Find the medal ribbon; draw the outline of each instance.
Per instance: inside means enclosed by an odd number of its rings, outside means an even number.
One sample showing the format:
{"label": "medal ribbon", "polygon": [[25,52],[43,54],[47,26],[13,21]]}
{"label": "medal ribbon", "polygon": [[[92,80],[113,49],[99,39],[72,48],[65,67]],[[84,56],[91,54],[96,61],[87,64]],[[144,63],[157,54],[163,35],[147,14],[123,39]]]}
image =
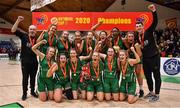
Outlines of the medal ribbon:
{"label": "medal ribbon", "polygon": [[60,37],[61,44],[62,43],[66,50],[68,50],[68,43],[67,39],[65,43]]}

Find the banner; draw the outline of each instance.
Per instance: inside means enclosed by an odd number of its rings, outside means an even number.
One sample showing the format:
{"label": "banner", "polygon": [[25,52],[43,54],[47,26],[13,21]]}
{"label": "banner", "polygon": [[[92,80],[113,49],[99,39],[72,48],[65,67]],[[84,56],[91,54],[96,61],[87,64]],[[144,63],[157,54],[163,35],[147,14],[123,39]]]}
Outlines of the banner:
{"label": "banner", "polygon": [[96,30],[110,30],[114,27],[118,27],[121,31],[130,31],[135,30],[135,25],[136,21],[140,21],[144,23],[145,25],[145,29],[147,29],[151,24],[153,19],[152,17],[152,13],[150,12],[33,12],[32,15],[32,23],[35,25],[37,25],[38,30],[47,30],[48,26],[53,23],[56,23],[58,26],[58,30],[85,30],[89,31],[91,27],[97,23],[102,20],[103,22],[103,24]]}
{"label": "banner", "polygon": [[171,58],[161,57],[161,62],[160,69],[161,75],[169,76],[173,76],[180,77],[180,58]]}
{"label": "banner", "polygon": [[34,9],[38,9],[45,6],[46,5],[56,1],[57,0],[31,0],[31,11],[36,10]]}

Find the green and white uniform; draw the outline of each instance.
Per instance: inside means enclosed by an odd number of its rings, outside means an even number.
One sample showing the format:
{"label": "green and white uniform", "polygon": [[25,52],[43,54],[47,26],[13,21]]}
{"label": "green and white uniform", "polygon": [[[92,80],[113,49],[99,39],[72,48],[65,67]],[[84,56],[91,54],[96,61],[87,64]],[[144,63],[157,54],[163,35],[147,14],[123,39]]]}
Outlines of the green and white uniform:
{"label": "green and white uniform", "polygon": [[71,46],[69,41],[67,40],[66,39],[68,48],[66,50],[65,45],[65,41],[63,45],[61,38],[60,40],[60,37],[57,41],[57,43],[58,55],[62,53],[64,53],[68,59],[69,57],[70,46]]}
{"label": "green and white uniform", "polygon": [[52,45],[50,45],[51,43],[49,43],[49,37],[48,32],[45,32],[43,39],[44,39],[48,42],[47,43],[42,45],[40,48],[42,53],[46,54],[47,48],[50,46],[54,47],[55,49],[56,46],[56,41],[57,43],[56,38],[55,34],[53,38]]}
{"label": "green and white uniform", "polygon": [[[124,49],[125,47],[125,45],[124,45],[122,40],[119,36],[118,38],[120,39],[115,39],[113,36],[111,43],[112,41],[112,46],[119,46],[121,48],[119,49]],[[117,42],[116,43],[116,41],[117,41]]]}
{"label": "green and white uniform", "polygon": [[[59,67],[61,66],[58,66],[58,69],[55,73],[55,89],[60,88],[60,89],[65,88],[63,89],[71,87],[70,86],[70,80],[69,73],[70,69],[68,64],[66,64],[66,68],[65,66],[66,72],[65,71],[61,71],[63,70]],[[65,72],[65,75],[62,73]]]}
{"label": "green and white uniform", "polygon": [[[120,87],[120,92],[131,95],[135,95],[136,89],[136,76],[134,70],[134,66],[130,66],[130,64],[128,63],[125,76],[123,77],[121,76],[122,79]],[[122,74],[122,70],[121,68],[121,72]]]}
{"label": "green and white uniform", "polygon": [[104,92],[107,93],[118,93],[119,91],[119,85],[118,81],[119,83],[117,72],[116,74],[117,68],[117,60],[116,56],[114,59],[113,57],[113,61],[111,65],[112,65],[112,71],[109,70],[108,61],[108,57],[106,57],[104,64],[104,77],[103,75],[104,81],[103,85],[104,87]]}
{"label": "green and white uniform", "polygon": [[91,60],[90,65],[90,72],[91,78],[89,82],[88,83],[87,87],[87,91],[92,92],[96,91],[97,92],[103,92],[103,87],[102,78],[102,74],[104,67],[104,65],[102,61],[99,61],[99,73],[98,77],[97,77],[95,72],[93,68],[93,63]]}
{"label": "green and white uniform", "polygon": [[68,64],[70,66],[71,72],[70,77],[71,75],[71,86],[72,90],[77,90],[79,86],[81,89],[82,84],[80,83],[80,79],[81,69],[82,65],[80,59],[77,60],[77,66],[75,70],[75,66],[73,69],[73,64],[69,59]]}
{"label": "green and white uniform", "polygon": [[[84,42],[82,54],[84,56],[89,55],[90,51],[88,53],[87,50],[88,50],[87,47],[87,40],[85,38]],[[91,46],[88,47],[92,47],[93,51],[95,47],[95,41],[93,40],[92,39]]]}
{"label": "green and white uniform", "polygon": [[46,55],[41,62],[40,60],[40,67],[38,75],[38,80],[37,78],[38,84],[38,91],[41,92],[45,92],[46,90],[46,86],[48,91],[53,91],[54,90],[54,86],[53,77],[48,78],[47,75],[47,73],[50,67],[49,67],[46,57]]}

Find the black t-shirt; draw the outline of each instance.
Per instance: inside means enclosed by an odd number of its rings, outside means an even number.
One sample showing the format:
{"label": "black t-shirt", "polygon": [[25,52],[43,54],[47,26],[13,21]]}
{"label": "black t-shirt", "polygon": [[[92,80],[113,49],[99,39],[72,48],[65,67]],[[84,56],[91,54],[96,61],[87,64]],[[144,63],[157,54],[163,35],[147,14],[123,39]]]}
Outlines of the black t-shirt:
{"label": "black t-shirt", "polygon": [[154,40],[153,32],[154,32],[158,22],[157,15],[157,13],[155,12],[153,12],[153,22],[149,28],[145,31],[144,36],[144,46],[142,50],[143,57],[151,57],[156,55],[159,54],[159,51],[156,45],[155,38]]}
{"label": "black t-shirt", "polygon": [[15,35],[21,39],[21,56],[20,56],[22,63],[37,63],[37,60],[36,55],[32,50],[31,48],[32,46],[29,40],[28,34],[22,32],[18,30],[16,30]]}

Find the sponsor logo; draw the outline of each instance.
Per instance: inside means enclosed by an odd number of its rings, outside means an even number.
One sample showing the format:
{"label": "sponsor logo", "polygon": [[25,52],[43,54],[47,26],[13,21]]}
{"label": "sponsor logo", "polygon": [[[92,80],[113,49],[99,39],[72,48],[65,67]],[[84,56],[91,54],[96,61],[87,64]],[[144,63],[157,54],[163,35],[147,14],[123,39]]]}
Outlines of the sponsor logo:
{"label": "sponsor logo", "polygon": [[168,59],[168,61],[167,59],[163,65],[164,72],[168,74],[169,75],[178,75],[176,74],[180,73],[180,61],[176,59]]}
{"label": "sponsor logo", "polygon": [[41,14],[40,16],[36,18],[37,24],[38,25],[42,25],[46,24],[48,20],[48,16],[44,14]]}
{"label": "sponsor logo", "polygon": [[140,14],[138,18],[136,18],[136,22],[143,22],[141,23],[146,24],[149,20],[149,19],[148,15],[144,14],[141,14],[141,16]]}

